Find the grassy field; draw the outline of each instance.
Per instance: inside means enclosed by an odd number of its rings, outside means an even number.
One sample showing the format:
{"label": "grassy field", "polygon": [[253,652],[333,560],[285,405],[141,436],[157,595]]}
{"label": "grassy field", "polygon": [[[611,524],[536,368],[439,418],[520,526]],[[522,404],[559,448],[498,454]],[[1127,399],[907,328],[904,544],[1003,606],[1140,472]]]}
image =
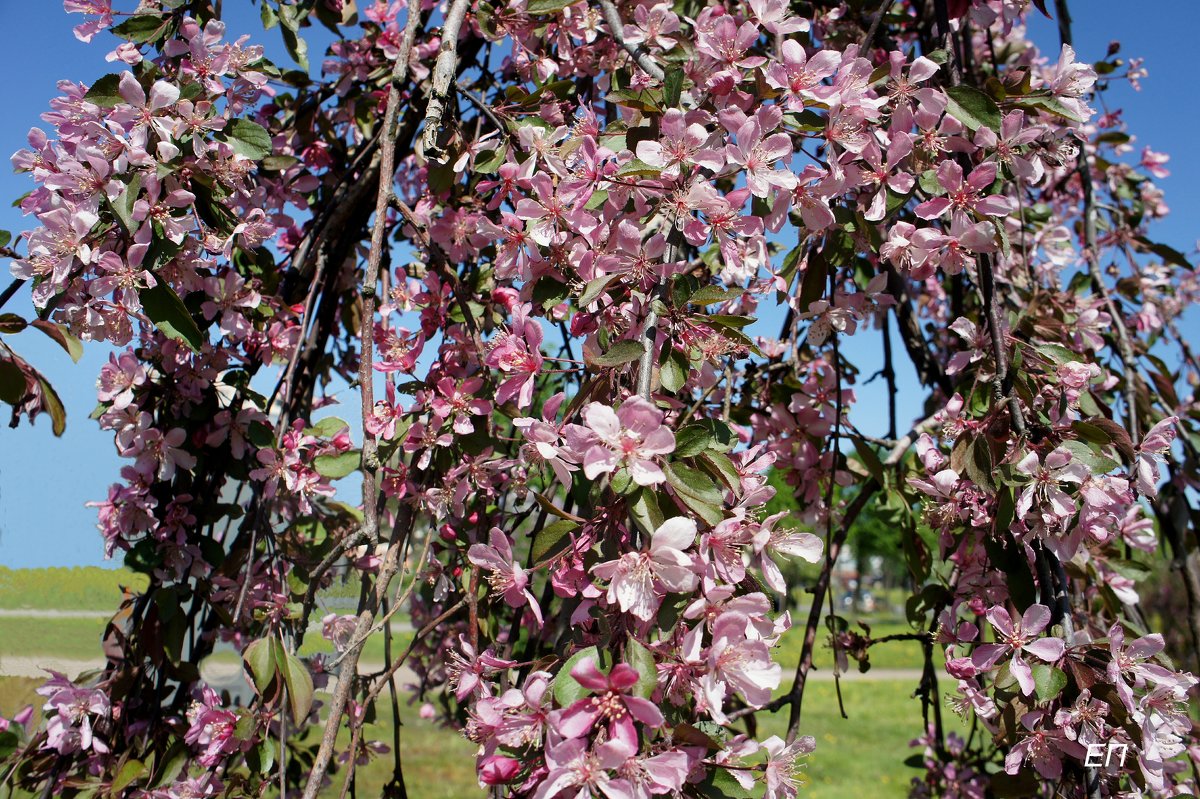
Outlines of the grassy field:
{"label": "grassy field", "polygon": [[[818,746],[807,769],[810,783],[800,795],[812,799],[898,799],[907,795],[908,782],[917,773],[902,762],[914,752],[907,743],[921,731],[920,701],[911,697],[913,684],[891,681],[859,682],[843,685],[843,698],[849,719],[841,719],[833,684],[826,682],[810,683],[804,705],[801,732],[815,737]],[[413,799],[452,799],[484,796],[475,783],[472,755],[475,747],[455,732],[417,718],[415,708],[402,706],[401,750],[409,796]],[[40,699],[32,693],[39,681],[15,678],[0,678],[0,714],[8,715],[28,703]],[[358,796],[377,796],[390,777],[390,756],[377,759],[359,771],[357,786]],[[786,714],[760,718],[760,736],[785,733]],[[368,726],[370,737],[391,745],[390,713],[380,709],[387,722]],[[958,719],[951,713],[943,714],[949,729],[957,729]],[[342,782],[339,775],[325,795],[336,796]]]}
{"label": "grassy field", "polygon": [[[921,731],[921,703],[912,696],[916,681],[850,679],[843,682],[842,693],[848,719],[841,719],[833,682],[810,682],[804,706],[802,733],[815,736],[818,748],[807,771],[812,782],[800,795],[817,799],[903,798],[914,772],[903,763],[913,752],[907,743]],[[403,757],[409,795],[415,799],[448,799],[485,796],[475,782],[472,758],[474,747],[457,733],[417,718],[415,706],[401,708]],[[22,572],[0,568],[0,609],[95,610],[114,608],[119,600],[119,584],[134,582],[138,577],[129,572],[94,569],[69,569]],[[101,618],[28,618],[0,616],[0,657],[36,654],[82,660],[99,657],[99,640],[106,622]],[[873,669],[920,669],[922,648],[913,641],[899,641],[880,645],[870,653]],[[40,679],[0,678],[0,715],[9,716],[25,704],[41,702],[34,692]],[[360,796],[377,796],[390,777],[390,757],[383,757],[361,769],[356,786]],[[785,635],[775,658],[784,666],[786,682],[799,657],[804,630],[795,628]],[[869,618],[873,637],[911,631],[906,622],[889,614]],[[813,665],[821,672],[829,672],[834,659],[823,628],[818,635]],[[382,722],[368,727],[372,738],[391,745],[391,719],[385,703],[380,707]],[[759,737],[785,733],[786,712],[775,717],[760,717]],[[303,654],[330,650],[329,644],[313,629],[306,638]],[[376,636],[367,645],[363,661],[377,663],[383,660],[382,637]],[[397,632],[394,647],[400,652],[412,633]],[[213,658],[236,662],[234,651],[218,651]],[[342,780],[337,775],[327,795],[336,796]],[[953,730],[958,720],[951,712],[942,714]],[[793,619],[802,625],[805,614],[793,612]]]}
{"label": "grassy field", "polygon": [[0,617],[0,657],[24,655],[40,655],[79,660],[96,659],[101,657],[100,641],[107,621],[102,618],[56,618]]}
{"label": "grassy field", "polygon": [[91,567],[30,569],[15,570],[0,566],[0,609],[21,609],[115,611],[122,597],[121,585],[140,589],[146,585],[146,577],[126,569],[106,569]]}
{"label": "grassy field", "polygon": [[[918,773],[903,763],[914,751],[907,743],[921,732],[920,701],[911,697],[914,685],[892,681],[876,681],[843,685],[843,697],[848,719],[841,719],[833,683],[811,683],[806,693],[801,732],[815,737],[818,746],[806,771],[811,782],[800,794],[811,799],[899,799],[907,795],[909,782]],[[483,797],[474,780],[472,769],[472,746],[456,734],[417,720],[405,720],[402,743],[407,788],[412,799],[451,799],[455,797]],[[376,760],[359,772],[358,790],[361,796],[376,796],[390,777],[390,757]],[[786,711],[774,717],[760,717],[759,735],[786,734]],[[390,725],[381,724],[371,726],[381,741],[390,742]],[[958,718],[952,714],[943,714],[949,729],[958,729]]]}

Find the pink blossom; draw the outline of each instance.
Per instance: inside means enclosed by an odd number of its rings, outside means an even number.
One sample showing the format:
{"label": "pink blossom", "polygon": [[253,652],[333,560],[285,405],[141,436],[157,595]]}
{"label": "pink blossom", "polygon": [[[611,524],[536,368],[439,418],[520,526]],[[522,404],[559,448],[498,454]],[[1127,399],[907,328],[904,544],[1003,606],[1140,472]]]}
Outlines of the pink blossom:
{"label": "pink blossom", "polygon": [[1170,159],[1170,155],[1153,151],[1149,147],[1145,147],[1142,153],[1140,163],[1150,174],[1156,178],[1161,179],[1167,178],[1172,173],[1164,166]]}
{"label": "pink blossom", "polygon": [[627,552],[618,559],[599,564],[593,568],[593,574],[609,582],[607,597],[610,603],[644,621],[652,620],[661,600],[661,595],[670,592],[688,592],[694,590],[698,580],[691,557],[685,553],[695,542],[697,531],[696,522],[685,517],[676,517],[666,521],[653,532],[647,550]]}
{"label": "pink blossom", "polygon": [[766,197],[771,186],[786,190],[795,189],[798,179],[790,170],[771,168],[775,161],[782,159],[786,164],[793,150],[790,138],[786,133],[767,134],[778,125],[782,115],[777,106],[761,107],[753,116],[747,116],[736,129],[736,143],[725,146],[727,164],[739,166],[745,173],[748,186],[755,197]]}
{"label": "pink blossom", "polygon": [[813,752],[816,746],[815,739],[811,736],[800,736],[793,742],[788,744],[777,736],[771,736],[762,742],[762,748],[767,754],[765,773],[766,792],[763,799],[792,799],[798,795],[798,788],[806,783],[798,762],[801,757]]}
{"label": "pink blossom", "polygon": [[995,630],[1000,643],[992,644],[983,644],[977,647],[972,657],[974,664],[981,669],[989,669],[1001,658],[1011,652],[1010,672],[1016,679],[1024,695],[1029,696],[1035,691],[1032,670],[1023,658],[1022,653],[1026,652],[1041,660],[1053,663],[1063,657],[1065,645],[1062,639],[1053,637],[1036,637],[1048,626],[1051,616],[1049,608],[1038,603],[1029,607],[1018,621],[1013,620],[1006,609],[998,606],[988,611],[987,618]]}
{"label": "pink blossom", "polygon": [[657,457],[672,452],[675,447],[674,435],[663,422],[663,413],[651,403],[637,396],[626,398],[615,413],[609,406],[594,402],[584,407],[582,414],[586,426],[568,425],[564,428],[568,441],[577,453],[582,453],[582,462],[585,474],[590,480],[623,467],[628,468],[632,481],[643,486],[656,485],[667,479],[656,461]]}
{"label": "pink blossom", "polygon": [[1143,494],[1152,498],[1158,495],[1158,482],[1161,478],[1159,466],[1166,462],[1166,455],[1170,450],[1176,436],[1174,425],[1178,422],[1177,417],[1171,416],[1163,419],[1154,425],[1147,433],[1139,445],[1136,472],[1138,490]]}
{"label": "pink blossom", "polygon": [[1022,725],[1029,732],[1011,748],[1005,758],[1005,773],[1018,774],[1023,764],[1028,761],[1044,779],[1057,780],[1061,778],[1063,769],[1062,763],[1064,756],[1081,762],[1088,752],[1082,745],[1068,738],[1062,729],[1043,729],[1039,727],[1047,712],[1043,710],[1035,710],[1024,714],[1021,718]]}
{"label": "pink blossom", "polygon": [[648,700],[629,692],[639,681],[639,673],[626,663],[616,663],[607,675],[601,672],[592,657],[586,657],[570,670],[570,676],[592,695],[579,700],[567,708],[552,714],[551,719],[558,732],[568,739],[581,738],[587,735],[597,723],[607,723],[608,738],[624,742],[635,751],[638,747],[638,734],[634,722],[653,728],[663,725],[665,720],[658,708]]}
{"label": "pink blossom", "polygon": [[528,317],[532,310],[532,305],[526,304],[514,311],[511,332],[503,333],[493,341],[485,359],[486,364],[508,375],[501,384],[496,395],[496,403],[503,404],[515,397],[518,408],[530,407],[535,381],[540,372],[543,361],[540,348],[544,336],[540,323]]}
{"label": "pink blossom", "polygon": [[947,194],[926,201],[917,206],[915,212],[918,217],[928,220],[938,218],[950,210],[956,215],[974,213],[995,216],[1004,216],[1010,214],[1013,207],[1009,198],[996,194],[984,196],[983,192],[990,188],[997,176],[997,165],[993,162],[985,162],[976,166],[964,180],[962,167],[953,159],[943,161],[937,169],[938,183]]}
{"label": "pink blossom", "polygon": [[1071,453],[1063,448],[1058,448],[1047,455],[1043,462],[1035,451],[1028,453],[1015,465],[1015,471],[1030,479],[1016,500],[1016,511],[1019,518],[1024,519],[1036,509],[1036,514],[1045,525],[1053,525],[1063,522],[1077,512],[1076,502],[1059,487],[1062,482],[1080,484],[1088,477],[1087,470],[1082,464],[1073,461]]}
{"label": "pink blossom", "polygon": [[509,537],[498,528],[493,527],[489,532],[489,544],[473,543],[468,552],[468,559],[475,565],[487,571],[487,579],[493,592],[499,594],[510,607],[521,607],[528,604],[538,624],[542,624],[542,617],[539,605],[528,588],[529,580],[524,570],[514,558]]}

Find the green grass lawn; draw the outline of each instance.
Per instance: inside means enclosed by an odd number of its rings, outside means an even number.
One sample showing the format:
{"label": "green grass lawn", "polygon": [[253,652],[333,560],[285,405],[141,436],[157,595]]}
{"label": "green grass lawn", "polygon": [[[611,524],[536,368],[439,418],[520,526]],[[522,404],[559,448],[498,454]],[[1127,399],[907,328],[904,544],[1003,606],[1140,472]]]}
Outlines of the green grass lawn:
{"label": "green grass lawn", "polygon": [[[911,695],[915,684],[895,681],[843,682],[842,691],[848,719],[840,718],[834,685],[830,682],[810,682],[805,698],[801,732],[815,737],[818,746],[807,768],[811,782],[800,795],[814,799],[849,799],[905,797],[909,781],[917,773],[903,764],[913,752],[907,743],[921,732],[921,703]],[[483,796],[475,781],[473,765],[474,746],[455,732],[416,717],[416,708],[401,704],[401,747],[409,796],[413,799],[448,799]],[[30,702],[37,704],[40,698],[33,694],[38,680],[0,677],[0,714],[9,715]],[[359,796],[377,796],[390,777],[391,756],[383,756],[360,770],[356,787]],[[371,738],[391,745],[391,715],[384,700],[380,706],[380,722],[366,728]],[[759,737],[785,733],[786,711],[773,717],[759,716]],[[960,730],[958,718],[952,713],[942,713],[948,730]],[[339,774],[326,795],[336,796],[342,782]]]}
{"label": "green grass lawn", "polygon": [[10,569],[0,565],[0,609],[38,609],[104,611],[115,612],[122,598],[121,585],[142,589],[147,585],[147,577],[125,569],[107,569],[90,567],[27,569]]}
{"label": "green grass lawn", "polygon": [[12,677],[0,677],[0,716],[10,718],[17,712],[29,704],[38,705],[43,701],[35,692],[36,688],[42,684],[42,680],[30,678]]}
{"label": "green grass lawn", "polygon": [[[880,643],[869,649],[871,669],[919,669],[923,667],[922,645],[916,641],[903,640]],[[807,615],[793,613],[793,626],[781,639],[775,658],[785,669],[794,668],[800,657],[804,635],[803,627]],[[877,639],[889,635],[915,632],[905,620],[890,616],[862,616],[863,620],[870,625],[870,636]],[[829,633],[823,625],[818,629],[813,660],[814,666],[821,670],[831,670],[834,662],[834,653],[829,644]],[[935,665],[940,667],[944,662],[944,656],[939,647],[934,647]],[[851,629],[861,634],[863,630],[857,626],[854,617],[847,616],[851,621]],[[850,660],[849,667],[851,671],[857,671],[857,662]]]}
{"label": "green grass lawn", "polygon": [[44,618],[0,617],[0,658],[7,656],[30,656],[41,655],[72,659],[86,660],[102,658],[100,643],[107,621],[101,618]]}
{"label": "green grass lawn", "polygon": [[[917,681],[849,679],[843,682],[842,692],[848,719],[841,719],[833,682],[810,682],[805,701],[801,732],[815,737],[818,746],[808,768],[811,783],[800,795],[817,799],[903,798],[915,772],[903,763],[913,752],[907,743],[921,732],[921,705],[912,695]],[[456,732],[418,718],[415,707],[402,706],[402,753],[409,796],[415,799],[444,799],[485,796],[476,784],[473,766],[474,746]],[[81,609],[115,608],[119,599],[118,585],[138,579],[133,573],[95,569],[16,571],[0,568],[0,608]],[[0,657],[37,654],[76,659],[94,659],[100,656],[99,640],[106,622],[100,618],[32,618],[0,617]],[[920,669],[922,662],[920,645],[912,641],[896,641],[873,647],[870,658],[874,669]],[[0,677],[0,714],[10,716],[26,704],[41,704],[34,691],[41,680]],[[792,614],[797,626],[785,635],[776,654],[788,684],[800,653],[805,614]],[[390,777],[390,755],[361,768],[356,788],[359,796],[377,796]],[[873,637],[912,631],[907,623],[892,614],[868,617]],[[818,633],[813,665],[821,672],[829,672],[834,661],[824,627]],[[380,704],[380,722],[367,728],[372,739],[391,745],[391,720],[386,701]],[[759,738],[786,732],[786,710],[775,717],[759,717]],[[331,647],[316,630],[310,630],[301,653],[331,652]],[[369,640],[362,659],[372,664],[384,661],[382,635]],[[392,654],[402,652],[412,633],[395,634]],[[958,729],[958,718],[951,712],[942,713],[949,730]],[[342,780],[337,774],[325,795],[336,797]],[[211,657],[236,663],[236,653],[221,651]]]}
{"label": "green grass lawn", "polygon": [[[922,731],[920,700],[911,697],[915,685],[893,681],[863,682],[843,685],[843,697],[848,719],[840,718],[834,684],[826,682],[811,683],[806,692],[801,732],[815,737],[818,746],[807,767],[810,783],[800,794],[811,799],[899,799],[907,795],[909,782],[918,773],[903,763],[915,751],[907,744]],[[425,721],[411,720],[412,710],[403,710],[402,752],[409,795],[415,799],[435,799],[485,796],[478,788],[473,775],[473,746],[452,731],[440,729]],[[390,776],[390,757],[379,758],[359,772],[359,795],[376,796]],[[771,717],[759,717],[759,737],[786,733],[786,711]],[[390,724],[376,724],[369,728],[379,741],[390,742]],[[952,713],[942,714],[949,730],[959,730],[959,719]]]}

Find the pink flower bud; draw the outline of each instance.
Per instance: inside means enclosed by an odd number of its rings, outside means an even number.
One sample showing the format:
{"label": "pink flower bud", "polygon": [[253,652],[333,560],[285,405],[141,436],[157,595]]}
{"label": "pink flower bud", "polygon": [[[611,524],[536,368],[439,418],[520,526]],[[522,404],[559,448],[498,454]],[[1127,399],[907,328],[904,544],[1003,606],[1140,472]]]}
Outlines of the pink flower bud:
{"label": "pink flower bud", "polygon": [[496,785],[508,783],[517,775],[521,767],[517,760],[499,755],[491,755],[483,759],[478,766],[479,780],[486,785]]}

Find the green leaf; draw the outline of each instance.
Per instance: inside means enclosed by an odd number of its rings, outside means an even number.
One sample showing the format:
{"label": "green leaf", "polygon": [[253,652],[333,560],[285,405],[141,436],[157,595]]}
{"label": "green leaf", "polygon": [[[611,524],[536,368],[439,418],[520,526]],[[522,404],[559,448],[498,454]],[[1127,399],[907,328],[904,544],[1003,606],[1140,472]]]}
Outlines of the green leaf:
{"label": "green leaf", "polygon": [[703,781],[695,786],[701,796],[707,799],[753,799],[758,795],[743,787],[739,781],[733,777],[729,770],[714,765]]}
{"label": "green leaf", "polygon": [[631,667],[638,675],[638,682],[630,689],[633,695],[648,699],[652,696],[657,684],[657,671],[654,657],[650,650],[634,638],[629,638],[626,643],[625,650],[625,663]]}
{"label": "green leaf", "polygon": [[797,308],[802,311],[807,311],[813,302],[819,301],[824,294],[828,268],[823,256],[818,252],[814,252],[810,256],[802,276]]}
{"label": "green leaf", "polygon": [[544,309],[548,310],[566,300],[569,294],[569,287],[564,283],[547,274],[542,276],[534,283],[532,297],[535,303]]}
{"label": "green leaf", "polygon": [[566,519],[559,519],[546,525],[535,534],[531,549],[532,558],[536,562],[541,562],[563,550],[570,540],[569,534],[579,526],[577,522]]}
{"label": "green leaf", "polygon": [[788,123],[798,128],[803,131],[810,132],[824,133],[827,126],[826,119],[813,109],[805,109],[798,113],[789,113],[784,115],[784,120]]}
{"label": "green leaf", "polygon": [[[298,724],[303,724],[311,710],[313,702],[314,686],[310,672],[303,662],[293,654],[284,652],[284,657],[281,671],[288,691],[288,702],[294,721]],[[278,649],[283,651],[281,644]]]}
{"label": "green leaf", "polygon": [[307,434],[312,435],[322,438],[332,438],[348,426],[347,422],[337,417],[328,417],[318,421],[303,431]]}
{"label": "green leaf", "polygon": [[972,131],[985,127],[999,132],[1001,121],[1001,112],[995,101],[985,93],[971,86],[961,85],[947,88],[946,93],[949,101],[948,112]]}
{"label": "green leaf", "polygon": [[147,316],[164,335],[187,344],[193,351],[199,351],[205,342],[205,338],[177,293],[160,277],[154,287],[139,289],[139,298]]}
{"label": "green leaf", "polygon": [[271,639],[263,638],[254,641],[247,646],[243,654],[243,661],[250,674],[256,691],[260,696],[264,694],[274,679],[278,668]]}
{"label": "green leaf", "polygon": [[119,37],[135,43],[147,43],[159,38],[160,34],[164,33],[169,25],[171,18],[153,14],[144,14],[134,16],[111,28],[111,32]]}
{"label": "green leaf", "polygon": [[[780,274],[786,284],[789,288],[797,270],[801,255],[803,254],[804,249],[803,245],[799,245],[787,253],[782,263]],[[783,292],[776,292],[782,302]]]}
{"label": "green leaf", "polygon": [[738,439],[736,434],[730,426],[724,422],[716,419],[702,419],[695,422],[709,430],[713,439],[712,450],[721,453],[732,451],[738,445]]}
{"label": "green leaf", "polygon": [[877,454],[868,442],[857,436],[852,436],[852,441],[860,460],[869,473],[881,487],[885,485],[885,480],[883,472],[883,465]]}
{"label": "green leaf", "polygon": [[609,284],[621,276],[618,274],[610,274],[596,278],[588,282],[578,299],[577,304],[580,309],[585,308],[593,303],[607,288]]}
{"label": "green leaf", "polygon": [[937,175],[937,171],[932,168],[921,173],[918,178],[918,185],[925,194],[932,196],[937,196],[943,194],[944,190],[941,186]]}
{"label": "green leaf", "polygon": [[638,341],[626,339],[617,342],[605,353],[594,359],[593,363],[598,366],[605,367],[617,366],[637,360],[645,351],[644,343]]}
{"label": "green leaf", "polygon": [[261,168],[272,171],[283,171],[299,163],[299,159],[293,156],[282,154],[269,155],[262,159]]}
{"label": "green leaf", "polygon": [[1083,357],[1071,349],[1061,345],[1046,343],[1035,345],[1034,349],[1041,355],[1051,362],[1057,365],[1062,365],[1071,362],[1078,361]]}
{"label": "green leaf", "polygon": [[51,417],[53,434],[57,437],[61,436],[65,430],[66,420],[66,412],[60,397],[49,382],[43,377],[39,376],[38,381],[42,391],[44,407]]}
{"label": "green leaf", "polygon": [[499,167],[504,163],[507,152],[507,144],[502,144],[494,150],[487,150],[480,153],[476,158],[474,164],[474,172],[484,174],[491,174],[497,172]]}
{"label": "green leaf", "polygon": [[1033,95],[1020,98],[1015,103],[1019,108],[1040,110],[1082,124],[1085,120],[1078,113],[1064,105],[1060,100],[1049,95]]}
{"label": "green leaf", "polygon": [[1136,582],[1140,582],[1148,578],[1154,573],[1151,567],[1134,560],[1119,558],[1111,558],[1106,561],[1109,567],[1115,571],[1120,575]]}
{"label": "green leaf", "polygon": [[674,488],[679,499],[691,510],[707,523],[711,525],[717,524],[724,518],[723,503],[724,494],[712,478],[706,474],[678,463],[666,464],[664,471],[669,484]]}
{"label": "green leaf", "polygon": [[24,318],[14,313],[0,313],[0,335],[17,333],[26,328],[28,325]]}
{"label": "green leaf", "polygon": [[740,330],[754,323],[756,320],[751,317],[737,315],[719,314],[711,314],[700,318],[715,326],[732,329]]}
{"label": "green leaf", "polygon": [[638,159],[634,158],[619,169],[617,173],[618,177],[658,177],[662,171],[660,168],[652,166]]}
{"label": "green leaf", "polygon": [[702,306],[725,302],[739,297],[745,292],[739,287],[724,287],[713,285],[708,285],[699,289],[688,298],[688,303],[695,305]]}
{"label": "green leaf", "polygon": [[135,174],[127,184],[123,186],[116,198],[110,201],[113,212],[127,232],[131,233],[138,227],[132,217],[134,205],[140,191],[142,178],[140,174]]}
{"label": "green leaf", "polygon": [[96,80],[85,95],[85,100],[100,107],[111,108],[126,102],[119,92],[119,86],[121,77],[120,73],[106,75]]}
{"label": "green leaf", "polygon": [[[307,56],[308,48],[306,40],[299,36],[296,28],[288,25],[286,16],[280,19],[286,24],[280,29],[288,53],[298,66],[305,72],[310,68]],[[282,5],[281,9],[290,8],[294,6]]]}
{"label": "green leaf", "polygon": [[263,774],[269,774],[274,764],[275,754],[277,743],[269,737],[260,741],[245,754],[245,763],[252,773]]}
{"label": "green leaf", "polygon": [[715,505],[722,503],[724,495],[713,479],[702,472],[679,463],[670,463],[665,466],[665,474],[670,484],[678,493],[689,495]]}
{"label": "green leaf", "polygon": [[714,442],[714,438],[710,430],[699,424],[688,424],[678,430],[675,435],[676,445],[673,455],[683,458],[692,457],[699,454],[709,448]]}
{"label": "green leaf", "polygon": [[560,706],[566,708],[590,693],[570,675],[571,670],[585,659],[589,657],[596,661],[597,667],[606,674],[608,670],[602,663],[599,651],[596,646],[590,646],[579,651],[565,662],[555,677],[553,685],[553,695]]}
{"label": "green leaf", "polygon": [[279,17],[271,6],[269,2],[264,0],[261,2],[260,17],[264,30],[269,30],[279,24]]}
{"label": "green leaf", "polygon": [[699,459],[700,463],[704,465],[710,473],[718,477],[725,483],[726,487],[736,495],[740,495],[742,491],[740,474],[729,457],[725,453],[712,448],[700,454]]}
{"label": "green leaf", "polygon": [[273,146],[270,134],[264,127],[251,120],[243,118],[238,118],[231,121],[222,132],[224,137],[231,145],[236,153],[256,161],[260,161],[273,153]]}
{"label": "green leaf", "polygon": [[1036,695],[1040,701],[1045,702],[1057,697],[1067,683],[1067,676],[1063,671],[1048,664],[1037,663],[1031,665]]}
{"label": "green leaf", "polygon": [[690,365],[685,357],[673,349],[660,367],[660,381],[664,389],[671,392],[677,392],[685,385],[690,369]]}
{"label": "green leaf", "polygon": [[25,373],[11,360],[0,360],[0,400],[15,406],[25,395],[28,387]]}
{"label": "green leaf", "polygon": [[629,504],[630,513],[634,521],[645,534],[651,534],[666,520],[655,495],[650,488],[641,488],[634,496],[633,500]]}
{"label": "green leaf", "polygon": [[14,731],[9,730],[0,733],[0,761],[5,760],[20,747],[20,740]]}
{"label": "green leaf", "polygon": [[1168,245],[1154,242],[1143,236],[1140,236],[1135,239],[1141,247],[1153,253],[1163,259],[1164,261],[1190,270],[1192,266],[1187,259],[1182,253]]}
{"label": "green leaf", "polygon": [[1098,453],[1085,443],[1077,440],[1068,440],[1063,442],[1061,446],[1070,452],[1073,459],[1083,464],[1095,475],[1108,474],[1119,467],[1119,462]]}
{"label": "green leaf", "polygon": [[313,462],[314,469],[321,475],[333,479],[339,479],[347,476],[357,470],[361,464],[361,450],[353,449],[337,454],[328,454],[317,456]]}
{"label": "green leaf", "polygon": [[174,782],[179,775],[190,758],[189,749],[180,740],[175,740],[171,744],[166,753],[158,762],[158,773],[150,787],[152,789]]}
{"label": "green leaf", "polygon": [[528,14],[535,15],[546,15],[556,13],[579,1],[580,0],[531,0],[527,3],[526,10]]}
{"label": "green leaf", "polygon": [[619,495],[626,495],[637,489],[632,480],[632,475],[627,467],[621,466],[614,471],[609,479],[609,484],[612,490]]}
{"label": "green leaf", "polygon": [[83,344],[78,338],[68,331],[64,325],[46,320],[39,320],[32,321],[31,326],[38,329],[60,345],[75,362],[79,361],[83,353]]}
{"label": "green leaf", "polygon": [[664,95],[663,102],[665,108],[675,108],[679,106],[684,78],[684,73],[682,68],[677,68],[667,71],[664,82]]}
{"label": "green leaf", "polygon": [[111,796],[118,796],[146,772],[146,765],[140,760],[134,759],[130,759],[123,764],[117,774],[113,779],[111,785]]}

